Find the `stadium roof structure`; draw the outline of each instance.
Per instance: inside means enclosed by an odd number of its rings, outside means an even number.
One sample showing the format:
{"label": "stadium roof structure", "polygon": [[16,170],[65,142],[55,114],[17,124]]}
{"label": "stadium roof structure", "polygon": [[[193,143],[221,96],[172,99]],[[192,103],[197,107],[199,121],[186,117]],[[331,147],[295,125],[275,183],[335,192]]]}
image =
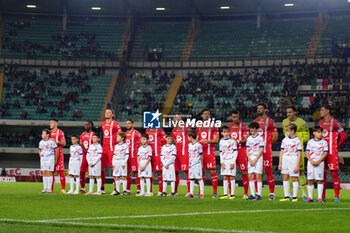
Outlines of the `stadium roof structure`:
{"label": "stadium roof structure", "polygon": [[0,0],[0,10],[2,14],[10,14],[14,13],[23,14],[54,14],[61,15],[65,7],[69,15],[86,15],[123,16],[127,15],[127,9],[130,8],[132,12],[142,17],[157,16],[190,16],[192,12],[192,8],[195,8],[200,16],[211,16],[250,15],[256,14],[258,5],[263,12],[269,14],[282,13],[317,12],[321,1],[327,11],[350,11],[350,0]]}

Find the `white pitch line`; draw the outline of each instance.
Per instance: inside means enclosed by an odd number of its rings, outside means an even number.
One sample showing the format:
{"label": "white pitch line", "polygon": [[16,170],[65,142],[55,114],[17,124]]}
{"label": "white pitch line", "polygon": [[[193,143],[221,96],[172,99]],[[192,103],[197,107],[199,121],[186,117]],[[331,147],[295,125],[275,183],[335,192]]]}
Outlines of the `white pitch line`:
{"label": "white pitch line", "polygon": [[101,226],[106,227],[129,228],[148,229],[160,230],[158,229],[165,230],[174,230],[189,231],[210,232],[215,232],[236,233],[276,233],[278,232],[273,232],[267,231],[269,232],[261,231],[240,230],[230,229],[222,229],[208,228],[190,227],[186,227],[166,226],[162,226],[140,225],[118,224],[95,223],[70,222],[49,221],[43,222],[39,220],[35,220],[5,219],[0,219],[0,221],[9,222],[30,223],[51,224],[73,225],[93,226],[97,227]]}
{"label": "white pitch line", "polygon": [[[289,212],[312,211],[320,211],[343,210],[350,210],[350,208],[310,208],[308,209],[281,209],[259,210],[245,210],[227,211],[223,211],[203,212],[181,213],[163,214],[155,215],[151,215],[117,216],[109,216],[97,217],[75,218],[56,219],[36,220],[32,220],[30,221],[44,222],[48,222],[71,221],[91,220],[112,219],[123,219],[146,218],[166,217],[185,216],[203,215],[224,214],[229,214],[250,213],[273,212]],[[0,221],[2,220],[4,219],[0,219]]]}

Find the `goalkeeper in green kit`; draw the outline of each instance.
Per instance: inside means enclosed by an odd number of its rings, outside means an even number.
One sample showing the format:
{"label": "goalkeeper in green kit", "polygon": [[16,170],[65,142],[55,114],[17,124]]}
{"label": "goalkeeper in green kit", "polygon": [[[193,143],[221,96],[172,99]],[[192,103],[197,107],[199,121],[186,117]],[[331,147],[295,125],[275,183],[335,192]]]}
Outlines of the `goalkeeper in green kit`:
{"label": "goalkeeper in green kit", "polygon": [[[286,108],[287,118],[283,120],[282,124],[284,135],[286,135],[286,127],[287,125],[292,123],[296,125],[297,126],[297,130],[295,134],[301,141],[303,145],[310,139],[309,129],[308,126],[304,120],[298,117],[297,116],[297,112],[296,107],[292,106],[289,106]],[[303,200],[308,198],[307,197],[307,193],[306,180],[304,172],[305,171],[304,150],[302,152],[302,157],[300,163],[300,174],[299,179],[300,187],[302,191],[303,195]],[[290,191],[292,188],[292,183],[290,178]]]}

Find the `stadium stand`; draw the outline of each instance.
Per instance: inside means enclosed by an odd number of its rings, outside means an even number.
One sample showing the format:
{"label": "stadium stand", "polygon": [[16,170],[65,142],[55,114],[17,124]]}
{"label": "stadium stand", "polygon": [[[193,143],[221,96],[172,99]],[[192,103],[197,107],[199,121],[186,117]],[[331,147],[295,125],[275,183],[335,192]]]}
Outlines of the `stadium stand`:
{"label": "stadium stand", "polygon": [[277,120],[281,120],[283,116],[280,106],[282,102],[281,96],[294,96],[298,86],[294,80],[292,75],[286,71],[281,67],[274,67],[269,69],[261,70],[256,69],[239,71],[217,72],[211,71],[207,74],[200,72],[196,72],[188,73],[179,90],[173,106],[173,112],[178,111],[195,116],[204,108],[217,109],[221,111],[215,111],[215,118],[225,122],[229,121],[228,114],[233,108],[237,108],[241,112],[241,116],[245,121],[249,121],[256,117],[256,104],[260,102],[266,102],[268,105],[273,118]]}
{"label": "stadium stand", "polygon": [[117,119],[120,121],[124,121],[129,118],[136,120],[134,121],[141,119],[143,111],[158,109],[161,111],[167,94],[172,81],[175,77],[175,73],[171,72],[171,73],[166,72],[159,69],[154,69],[149,73],[136,71],[136,72],[130,74],[127,82],[125,86],[128,87],[123,90],[122,99],[121,97],[120,103],[124,103],[118,105],[116,110],[117,114]]}
{"label": "stadium stand", "polygon": [[186,39],[187,32],[189,23],[168,23],[148,22],[146,23],[142,23],[138,26],[133,47],[133,52],[130,58],[135,61],[139,61],[146,60],[148,50],[152,50],[154,48],[163,50],[163,55],[162,60],[167,61],[180,61],[181,55]]}
{"label": "stadium stand", "polygon": [[190,60],[238,60],[249,59],[253,60],[279,58],[304,58],[314,29],[315,20],[311,19],[304,19],[302,20],[294,20],[270,21],[263,25],[261,29],[257,29],[255,21],[208,22],[202,22],[193,47]]}
{"label": "stadium stand", "polygon": [[34,119],[38,120],[43,119],[47,120],[52,117],[56,117],[62,120],[73,120],[82,119],[98,120],[103,106],[104,101],[107,95],[107,91],[112,79],[112,75],[105,75],[103,69],[88,74],[85,67],[81,67],[78,72],[61,73],[61,71],[51,71],[44,67],[39,70],[31,70],[15,65],[10,65],[5,68],[4,86],[1,107],[1,118],[10,119]]}
{"label": "stadium stand", "polygon": [[124,27],[124,23],[104,21],[102,22],[91,22],[82,20],[70,21],[67,26],[66,34],[62,37],[62,22],[53,19],[49,20],[40,18],[28,20],[28,19],[21,20],[8,18],[5,22],[2,45],[2,57],[38,59],[38,58],[70,60],[83,59],[91,59],[95,60],[102,59],[113,61],[117,59]]}
{"label": "stadium stand", "polygon": [[350,40],[349,34],[350,32],[350,18],[348,17],[331,17],[328,22],[328,24],[323,33],[321,38],[319,42],[318,49],[316,53],[317,58],[318,57],[329,57],[332,53],[331,48],[332,50],[332,38],[334,38],[336,44],[347,47],[349,46]]}
{"label": "stadium stand", "polygon": [[297,79],[300,86],[297,100],[297,104],[300,115],[309,121],[313,121],[319,118],[318,110],[322,104],[331,104],[334,108],[334,112],[337,113],[337,117],[345,121],[345,119],[349,118],[349,111],[350,101],[348,97],[350,92],[349,87],[350,74],[349,65],[343,62],[333,62],[327,63],[319,62],[321,63],[305,64],[295,64],[293,70],[296,74],[295,78]]}

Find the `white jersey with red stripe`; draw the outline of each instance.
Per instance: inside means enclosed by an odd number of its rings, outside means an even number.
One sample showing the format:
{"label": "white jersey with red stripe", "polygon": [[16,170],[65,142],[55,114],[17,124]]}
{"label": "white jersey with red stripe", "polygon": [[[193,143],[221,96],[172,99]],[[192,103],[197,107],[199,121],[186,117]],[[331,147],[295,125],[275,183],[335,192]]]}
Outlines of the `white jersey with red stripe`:
{"label": "white jersey with red stripe", "polygon": [[158,129],[146,129],[145,133],[149,136],[148,144],[152,147],[153,155],[156,157],[160,156],[160,152],[163,145],[166,144],[165,135],[166,135],[164,129],[160,128]]}
{"label": "white jersey with red stripe", "polygon": [[83,153],[87,153],[87,151],[89,147],[93,142],[92,143],[92,138],[94,134],[95,133],[91,130],[90,132],[86,132],[86,131],[81,134],[80,139],[80,144],[81,144],[83,149]]}
{"label": "white jersey with red stripe", "polygon": [[121,164],[125,166],[129,157],[129,146],[125,143],[119,144],[119,143],[115,145],[113,159],[112,164],[113,162],[113,166],[115,166],[116,162],[121,162]]}
{"label": "white jersey with red stripe", "polygon": [[151,146],[147,145],[145,146],[141,146],[139,147],[137,156],[140,157],[140,162],[147,160],[150,157],[152,157],[152,150]]}
{"label": "white jersey with red stripe", "polygon": [[313,161],[317,161],[320,160],[325,152],[328,152],[328,143],[323,139],[320,140],[310,139],[307,144],[306,151],[309,151],[309,155],[310,157]]}
{"label": "white jersey with red stripe", "polygon": [[184,155],[188,153],[188,144],[189,142],[188,137],[187,135],[190,130],[191,132],[191,128],[187,127],[182,127],[176,126],[172,131],[173,138],[176,146],[177,151],[177,155],[178,154]]}
{"label": "white jersey with red stripe", "polygon": [[[233,122],[228,125],[228,126],[230,129],[230,137],[233,139],[238,140],[240,141],[245,139],[243,138],[249,136],[249,130],[246,124],[240,121],[237,124]],[[242,145],[240,142],[238,145],[239,150],[240,148],[244,148],[245,150],[245,144]]]}
{"label": "white jersey with red stripe", "polygon": [[190,142],[189,145],[188,151],[189,155],[189,169],[196,168],[194,167],[202,168],[201,157],[201,156],[203,153],[203,149],[201,144],[198,141],[194,143]]}
{"label": "white jersey with red stripe", "polygon": [[[246,147],[249,148],[249,156],[254,156],[254,157],[258,156],[259,153],[262,147],[263,149],[265,145],[264,140],[260,135],[256,135],[255,137],[251,135],[247,138]],[[253,159],[252,157],[251,159]]]}
{"label": "white jersey with red stripe", "polygon": [[163,166],[168,166],[174,164],[174,163],[176,156],[176,146],[172,144],[171,145],[165,144],[166,145],[162,146],[161,153],[161,159]]}
{"label": "white jersey with red stripe", "polygon": [[322,127],[323,131],[322,134],[322,138],[328,143],[329,151],[328,149],[329,154],[333,154],[338,155],[338,138],[340,133],[344,132],[344,130],[340,122],[334,118],[332,117],[328,120],[323,119],[319,122],[319,126]]}
{"label": "white jersey with red stripe", "polygon": [[237,157],[237,144],[235,140],[228,138],[222,138],[224,139],[220,140],[219,146],[220,154],[220,161],[222,162],[225,160],[232,160],[236,161]]}
{"label": "white jersey with red stripe", "polygon": [[71,145],[70,148],[70,161],[69,159],[70,163],[72,161],[77,161],[81,162],[82,161],[83,151],[80,145],[78,144],[74,145]]}
{"label": "white jersey with red stripe", "polygon": [[301,153],[302,149],[302,143],[300,139],[296,136],[292,138],[288,137],[286,137],[282,140],[281,149],[282,151],[283,149],[283,156],[290,157],[297,157],[299,150]]}
{"label": "white jersey with red stripe", "polygon": [[57,144],[52,140],[48,139],[46,140],[42,140],[40,141],[38,149],[40,150],[40,153],[42,158],[47,157],[54,156],[55,154],[54,150],[57,148]]}
{"label": "white jersey with red stripe", "polygon": [[127,145],[128,143],[129,149],[129,156],[133,158],[133,157],[137,157],[137,155],[138,149],[140,144],[141,134],[140,132],[134,129],[130,130],[128,130],[124,133],[126,134],[126,139],[125,141]]}
{"label": "white jersey with red stripe", "polygon": [[121,128],[118,122],[114,120],[113,120],[109,122],[105,121],[101,124],[103,135],[103,149],[106,149],[110,151],[113,151],[114,147],[117,143],[117,134],[120,132],[122,132]]}
{"label": "white jersey with red stripe", "polygon": [[97,144],[91,144],[89,147],[87,154],[87,160],[89,164],[94,164],[98,163],[101,158],[102,154],[102,147],[99,143]]}
{"label": "white jersey with red stripe", "polygon": [[264,153],[268,152],[271,153],[272,153],[272,135],[273,133],[277,133],[277,128],[274,121],[269,117],[267,115],[265,118],[261,119],[259,117],[254,120],[254,122],[260,123],[259,124],[258,134],[263,138],[265,146],[264,149]]}

